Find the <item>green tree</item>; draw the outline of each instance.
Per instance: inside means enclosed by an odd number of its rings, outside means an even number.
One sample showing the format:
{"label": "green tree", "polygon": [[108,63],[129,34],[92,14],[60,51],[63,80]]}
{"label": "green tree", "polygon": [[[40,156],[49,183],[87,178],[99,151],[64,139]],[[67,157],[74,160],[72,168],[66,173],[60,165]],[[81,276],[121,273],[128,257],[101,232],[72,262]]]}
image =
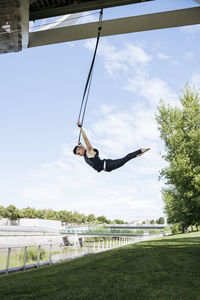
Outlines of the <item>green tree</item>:
{"label": "green tree", "polygon": [[165,224],[165,222],[164,217],[160,217],[157,221],[157,224]]}
{"label": "green tree", "polygon": [[19,219],[20,215],[19,210],[13,205],[9,205],[5,210],[4,217],[10,219],[12,221]]}
{"label": "green tree", "polygon": [[4,217],[5,211],[5,210],[4,206],[0,206],[0,219]]}
{"label": "green tree", "polygon": [[46,211],[47,210],[37,210],[36,213],[36,218],[43,219],[44,219],[44,218]]}
{"label": "green tree", "polygon": [[37,217],[36,209],[28,207],[26,208],[25,208],[21,210],[20,211],[20,217],[22,218],[26,218],[33,219]]}
{"label": "green tree", "polygon": [[155,224],[155,221],[154,220],[150,220],[150,224]]}
{"label": "green tree", "polygon": [[57,220],[57,213],[51,209],[48,209],[46,212],[44,217],[46,218],[44,219],[53,220]]}
{"label": "green tree", "polygon": [[90,223],[94,223],[96,219],[95,215],[93,214],[89,214],[87,217],[87,222]]}
{"label": "green tree", "polygon": [[87,215],[86,217],[83,213],[79,216],[81,216],[81,223],[83,224],[87,223]]}
{"label": "green tree", "polygon": [[101,216],[97,217],[98,222],[102,224],[105,223],[107,223],[107,218],[104,216]]}
{"label": "green tree", "polygon": [[81,214],[75,211],[72,215],[72,222],[77,224],[81,224],[85,222],[86,218],[87,217],[83,214]]}
{"label": "green tree", "polygon": [[64,223],[69,224],[67,223],[72,223],[72,213],[71,211],[61,210],[63,211],[59,211],[59,219]]}
{"label": "green tree", "polygon": [[200,216],[200,98],[196,90],[186,85],[181,97],[180,98],[181,107],[173,107],[168,104],[165,104],[162,100],[158,108],[158,113],[156,117],[161,138],[164,142],[166,153],[163,157],[167,161],[167,166],[162,170],[160,174],[166,181],[166,188],[163,189],[162,193],[165,204],[165,211],[168,217],[168,222],[173,223],[181,223],[184,231],[189,225],[195,225],[199,224]]}
{"label": "green tree", "polygon": [[67,211],[66,214],[65,222],[68,223],[72,223],[72,212],[71,211]]}
{"label": "green tree", "polygon": [[115,219],[114,222],[116,224],[124,224],[124,221],[119,219]]}
{"label": "green tree", "polygon": [[112,224],[113,222],[109,219],[107,219],[106,222],[108,224]]}

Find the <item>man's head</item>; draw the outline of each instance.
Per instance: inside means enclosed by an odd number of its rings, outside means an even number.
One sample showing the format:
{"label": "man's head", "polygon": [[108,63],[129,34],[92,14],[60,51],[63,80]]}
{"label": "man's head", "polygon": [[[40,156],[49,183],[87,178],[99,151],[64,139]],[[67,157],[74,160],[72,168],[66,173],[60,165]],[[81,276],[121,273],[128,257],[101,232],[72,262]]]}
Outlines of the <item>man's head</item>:
{"label": "man's head", "polygon": [[73,149],[73,152],[75,155],[84,156],[85,150],[86,150],[85,147],[82,146],[82,145],[78,145],[74,147],[76,148]]}

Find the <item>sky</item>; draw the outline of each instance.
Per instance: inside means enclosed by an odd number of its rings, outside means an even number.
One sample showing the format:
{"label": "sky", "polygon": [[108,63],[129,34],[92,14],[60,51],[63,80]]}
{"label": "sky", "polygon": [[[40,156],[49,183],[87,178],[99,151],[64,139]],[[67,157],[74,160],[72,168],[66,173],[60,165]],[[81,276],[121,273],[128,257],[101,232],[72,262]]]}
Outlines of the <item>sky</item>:
{"label": "sky", "polygon": [[[0,105],[0,137],[1,141],[0,170],[0,205],[6,206],[13,204],[20,209],[28,206],[38,209],[48,209],[74,211],[86,214],[93,213],[97,216],[104,215],[110,219],[122,219],[126,221],[156,219],[165,214],[161,191],[165,181],[158,181],[159,173],[165,165],[162,156],[165,152],[163,143],[160,139],[155,117],[160,98],[175,106],[179,106],[179,97],[186,81],[200,89],[200,25],[191,26],[134,33],[101,38],[95,65],[93,78],[84,126],[92,145],[99,150],[101,158],[119,158],[142,147],[151,147],[150,151],[131,161],[121,168],[110,173],[106,172],[98,173],[85,163],[83,158],[73,155],[72,150],[77,143],[78,135],[77,120],[84,87],[91,61],[95,43],[94,39],[52,45],[23,50],[23,52],[0,55],[0,86],[1,90]],[[191,0],[156,0],[151,2],[106,9],[104,11],[104,19],[130,16],[196,6],[199,5]],[[79,22],[93,21],[98,16],[91,13]]]}

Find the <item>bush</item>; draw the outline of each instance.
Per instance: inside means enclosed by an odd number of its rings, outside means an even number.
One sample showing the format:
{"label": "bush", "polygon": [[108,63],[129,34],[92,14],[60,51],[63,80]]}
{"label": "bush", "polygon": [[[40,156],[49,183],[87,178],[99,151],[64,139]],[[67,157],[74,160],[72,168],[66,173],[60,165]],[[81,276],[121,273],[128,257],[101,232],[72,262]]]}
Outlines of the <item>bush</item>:
{"label": "bush", "polygon": [[180,233],[181,232],[181,228],[180,224],[174,224],[171,228],[172,233],[175,234]]}
{"label": "bush", "polygon": [[165,227],[164,230],[166,232],[171,232],[171,231],[170,227]]}
{"label": "bush", "polygon": [[160,234],[161,232],[161,230],[158,230],[157,229],[149,231],[149,234],[153,234],[152,235],[156,234]]}
{"label": "bush", "polygon": [[[29,262],[33,261],[37,261],[38,257],[38,248],[33,248],[35,249],[27,249],[26,257],[26,261]],[[40,260],[48,259],[49,257],[48,253],[44,250],[46,249],[40,248]],[[23,259],[24,257],[24,250],[23,250],[20,256],[20,259]]]}

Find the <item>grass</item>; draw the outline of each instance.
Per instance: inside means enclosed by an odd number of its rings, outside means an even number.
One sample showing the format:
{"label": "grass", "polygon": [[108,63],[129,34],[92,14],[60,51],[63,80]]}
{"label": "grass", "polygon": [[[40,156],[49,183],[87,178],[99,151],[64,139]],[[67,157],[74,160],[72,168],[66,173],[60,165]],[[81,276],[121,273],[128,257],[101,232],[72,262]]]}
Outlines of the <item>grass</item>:
{"label": "grass", "polygon": [[87,256],[63,263],[29,271],[9,275],[0,277],[0,300],[19,299],[60,299],[103,300],[107,299],[112,300],[116,300],[120,299],[125,300],[129,299],[144,300],[156,299],[167,300],[200,300],[200,233],[190,233],[170,236],[160,239],[138,243],[98,254]]}

